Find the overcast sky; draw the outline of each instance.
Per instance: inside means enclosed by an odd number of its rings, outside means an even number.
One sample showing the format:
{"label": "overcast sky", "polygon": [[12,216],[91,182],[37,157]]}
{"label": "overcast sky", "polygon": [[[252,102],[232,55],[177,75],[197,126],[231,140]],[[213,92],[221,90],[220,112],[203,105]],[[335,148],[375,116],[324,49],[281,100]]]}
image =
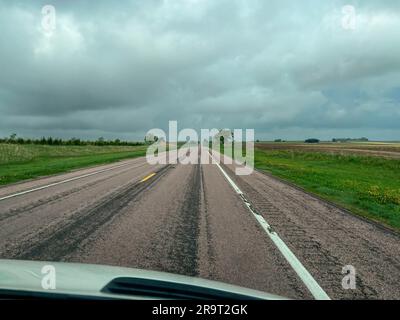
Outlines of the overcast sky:
{"label": "overcast sky", "polygon": [[[141,139],[150,128],[167,128],[169,120],[178,120],[178,128],[254,128],[258,139],[293,139],[367,136],[372,139],[400,140],[400,1],[340,1],[190,0],[102,1],[0,1],[0,136],[7,136],[14,132],[21,136],[39,137],[43,135],[60,137]],[[52,4],[56,10],[56,28],[52,33],[42,27],[42,6]],[[343,5],[352,5],[356,11],[355,20],[348,19],[351,15],[342,13]]]}

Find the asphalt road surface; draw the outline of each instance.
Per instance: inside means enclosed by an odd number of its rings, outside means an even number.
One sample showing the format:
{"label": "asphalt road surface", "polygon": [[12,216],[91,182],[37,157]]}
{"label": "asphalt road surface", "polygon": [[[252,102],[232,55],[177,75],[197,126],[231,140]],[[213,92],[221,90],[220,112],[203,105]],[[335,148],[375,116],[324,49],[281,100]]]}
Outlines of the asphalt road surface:
{"label": "asphalt road surface", "polygon": [[[340,299],[400,299],[400,236],[373,223],[368,222],[265,174],[256,171],[248,176],[235,176],[233,165],[200,164],[186,165],[179,164],[149,165],[144,157],[21,183],[0,188],[0,259],[14,259],[94,263],[157,270],[211,279],[260,290],[290,298],[303,299],[323,298]],[[343,269],[355,271],[355,289],[345,289],[342,284],[344,276]]]}

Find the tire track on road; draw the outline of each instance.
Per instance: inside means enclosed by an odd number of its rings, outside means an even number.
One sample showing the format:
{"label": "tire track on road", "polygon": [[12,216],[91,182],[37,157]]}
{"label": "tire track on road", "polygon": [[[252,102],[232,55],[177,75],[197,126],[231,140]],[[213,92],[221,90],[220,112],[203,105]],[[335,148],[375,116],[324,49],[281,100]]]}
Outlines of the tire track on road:
{"label": "tire track on road", "polygon": [[30,203],[28,205],[15,208],[2,212],[0,212],[0,222],[7,223],[7,219],[16,217],[32,213],[35,210],[41,207],[58,202],[67,200],[70,196],[75,194],[87,188],[89,188],[99,183],[101,183],[115,177],[123,174],[133,169],[136,169],[146,165],[146,163],[144,163],[134,167],[129,167],[128,169],[121,171],[116,174],[104,177],[95,181],[89,182],[82,185],[59,193],[53,196],[48,197],[43,199],[43,198]]}
{"label": "tire track on road", "polygon": [[167,171],[171,167],[167,165],[156,172],[157,174],[154,178],[142,183],[136,182],[125,187],[107,196],[102,200],[93,205],[88,207],[77,213],[71,219],[60,224],[52,225],[38,233],[36,233],[31,237],[15,241],[17,245],[1,253],[1,256],[17,259],[57,261],[63,261],[63,258],[76,248],[77,245],[102,226],[112,221],[125,206],[151,185],[160,179]]}
{"label": "tire track on road", "polygon": [[169,261],[168,266],[160,265],[159,268],[172,273],[189,275],[190,276],[198,276],[198,256],[199,244],[198,244],[200,224],[201,182],[202,175],[201,171],[202,167],[198,164],[194,166],[188,181],[190,184],[186,191],[181,205],[176,215],[166,217],[163,222],[163,228],[169,231],[163,235],[161,239],[157,239],[157,243],[154,243],[155,256],[164,257],[168,256]]}

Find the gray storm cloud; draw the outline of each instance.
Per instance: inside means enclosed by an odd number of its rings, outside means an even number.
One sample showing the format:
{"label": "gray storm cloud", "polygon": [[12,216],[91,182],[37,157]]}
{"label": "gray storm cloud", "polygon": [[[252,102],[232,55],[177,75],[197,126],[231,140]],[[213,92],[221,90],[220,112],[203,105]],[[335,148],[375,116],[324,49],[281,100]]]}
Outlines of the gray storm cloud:
{"label": "gray storm cloud", "polygon": [[[258,139],[282,138],[301,139],[311,135],[326,139],[336,136],[367,136],[373,139],[400,139],[400,105],[400,5],[398,1],[366,1],[350,3],[343,1],[179,0],[118,2],[104,1],[52,1],[56,11],[56,30],[50,35],[45,33],[41,25],[43,1],[0,1],[0,136],[16,132],[21,135],[96,138],[101,135],[110,138],[142,139],[148,129],[168,127],[168,120],[178,120],[179,128],[254,128]],[[355,26],[351,29],[343,27],[342,6],[351,4],[355,9]]]}

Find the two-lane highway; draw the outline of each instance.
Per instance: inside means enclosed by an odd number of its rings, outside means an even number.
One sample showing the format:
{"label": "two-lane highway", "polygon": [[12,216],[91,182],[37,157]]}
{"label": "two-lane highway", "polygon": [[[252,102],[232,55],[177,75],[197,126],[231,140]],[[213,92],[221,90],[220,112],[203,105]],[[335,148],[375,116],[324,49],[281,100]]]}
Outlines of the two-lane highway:
{"label": "two-lane highway", "polygon": [[[175,165],[149,165],[144,157],[8,186],[0,189],[0,258],[92,263],[122,266],[164,271],[212,279],[261,290],[291,298],[323,298],[323,293],[332,298],[400,298],[400,240],[399,236],[343,212],[269,176],[256,172],[249,176],[235,176],[232,166],[211,164]],[[356,290],[345,290],[342,286],[342,267],[351,264],[359,271]],[[292,253],[304,270],[300,270],[287,253]],[[319,286],[320,290],[310,290],[311,279]],[[260,220],[269,222],[271,228],[267,230],[260,224]],[[274,236],[279,237],[286,249],[278,245]],[[244,193],[239,195],[235,186]],[[254,210],[260,217],[255,216],[250,209]],[[272,238],[268,230],[274,230]]]}

